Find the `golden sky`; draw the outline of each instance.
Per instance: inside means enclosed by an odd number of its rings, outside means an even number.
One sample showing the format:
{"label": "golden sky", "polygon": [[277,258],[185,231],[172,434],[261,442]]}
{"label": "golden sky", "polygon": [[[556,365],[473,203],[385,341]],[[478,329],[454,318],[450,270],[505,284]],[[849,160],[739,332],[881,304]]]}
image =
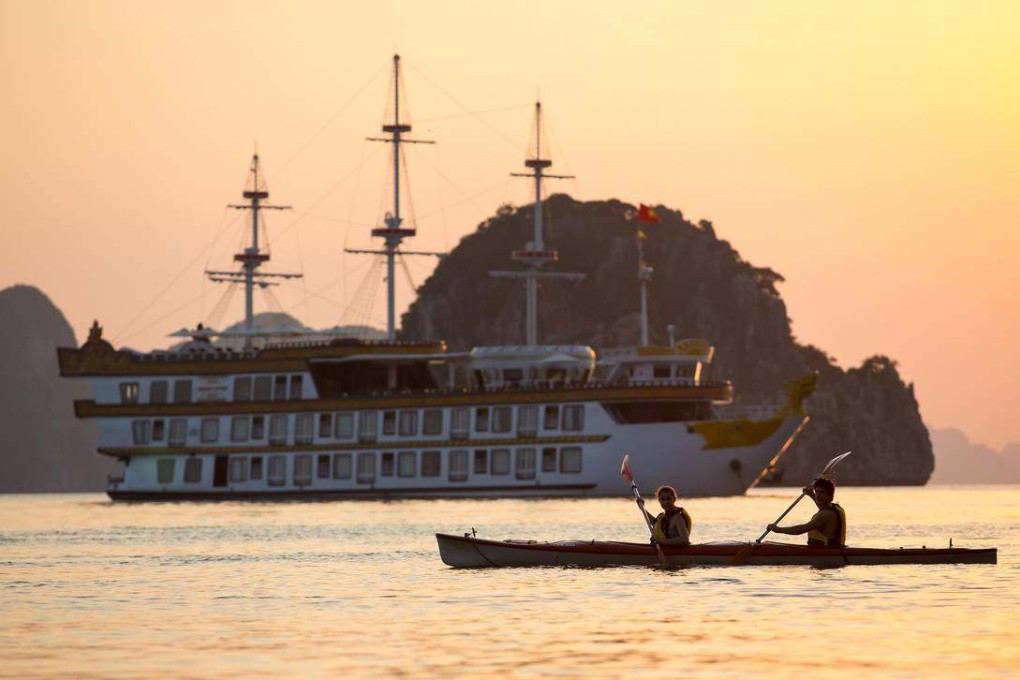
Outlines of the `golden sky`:
{"label": "golden sky", "polygon": [[[368,233],[384,213],[387,147],[363,141],[380,132],[392,53],[402,54],[415,136],[439,142],[407,153],[419,236],[408,248],[447,250],[502,202],[529,203],[531,187],[506,175],[522,169],[532,102],[540,91],[552,140],[553,171],[578,175],[553,187],[583,200],[612,198],[669,205],[695,220],[708,218],[748,261],[777,269],[788,280],[781,288],[798,340],[819,345],[847,367],[876,352],[893,356],[915,388],[927,425],[962,427],[973,439],[996,446],[1020,439],[1020,364],[1014,356],[1020,321],[1015,254],[1020,244],[1020,2],[988,2],[637,2],[115,2],[0,0],[0,123],[2,131],[0,287],[23,282],[41,287],[64,312],[81,340],[94,317],[118,343],[143,349],[166,344],[166,333],[209,316],[223,291],[200,275],[203,267],[226,269],[242,237],[242,215],[223,206],[238,201],[254,144],[263,158],[273,201],[294,206],[294,212],[268,216],[273,271],[303,270],[305,280],[274,291],[282,307],[315,327],[334,325],[355,297],[370,260],[340,253],[344,247],[373,247]],[[430,262],[413,259],[410,272],[419,285],[428,275]],[[384,323],[381,285],[371,319]],[[242,314],[238,294],[224,323]],[[397,299],[405,307],[412,295],[405,283]]]}

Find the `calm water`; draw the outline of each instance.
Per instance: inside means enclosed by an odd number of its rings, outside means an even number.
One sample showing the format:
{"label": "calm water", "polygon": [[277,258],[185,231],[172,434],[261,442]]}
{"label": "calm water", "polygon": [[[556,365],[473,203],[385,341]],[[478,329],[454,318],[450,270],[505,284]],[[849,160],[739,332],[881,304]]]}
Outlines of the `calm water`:
{"label": "calm water", "polygon": [[[849,512],[849,544],[892,547],[922,545],[998,546],[999,565],[854,567],[826,570],[798,567],[694,568],[670,571],[654,568],[453,570],[440,563],[433,533],[478,530],[479,536],[497,538],[644,540],[644,526],[631,500],[448,501],[246,504],[112,504],[102,495],[0,496],[0,677],[231,678],[248,677],[494,677],[498,678],[791,677],[802,672],[824,677],[1016,677],[1020,670],[1020,487],[841,488],[837,495]],[[751,539],[795,497],[795,490],[770,488],[743,498],[690,500],[684,504],[694,515],[696,540]],[[806,520],[810,509],[805,501],[790,519]]]}

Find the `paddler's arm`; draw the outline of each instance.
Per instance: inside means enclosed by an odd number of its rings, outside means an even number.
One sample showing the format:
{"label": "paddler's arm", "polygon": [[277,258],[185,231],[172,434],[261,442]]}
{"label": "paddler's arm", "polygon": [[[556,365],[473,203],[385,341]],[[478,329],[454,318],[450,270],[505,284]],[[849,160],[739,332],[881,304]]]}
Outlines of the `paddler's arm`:
{"label": "paddler's arm", "polygon": [[645,509],[644,504],[645,506],[644,499],[639,497],[637,500],[637,502],[641,509],[644,513],[648,519],[648,523],[654,524],[657,518],[651,514]]}
{"label": "paddler's arm", "polygon": [[783,534],[794,535],[803,534],[815,530],[820,530],[824,527],[826,519],[822,511],[818,511],[807,523],[786,527],[780,527],[775,524],[771,524],[767,527],[771,532]]}

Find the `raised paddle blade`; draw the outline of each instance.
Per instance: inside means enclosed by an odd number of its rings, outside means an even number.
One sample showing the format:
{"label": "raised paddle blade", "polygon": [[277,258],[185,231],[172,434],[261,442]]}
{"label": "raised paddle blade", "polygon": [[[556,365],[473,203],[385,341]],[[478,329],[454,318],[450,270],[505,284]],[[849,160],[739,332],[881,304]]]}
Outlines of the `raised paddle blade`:
{"label": "raised paddle blade", "polygon": [[634,483],[634,478],[630,463],[629,454],[625,454],[622,464],[620,474],[627,483],[633,485]]}
{"label": "raised paddle blade", "polygon": [[821,477],[830,472],[844,459],[848,456],[851,455],[852,451],[848,451],[835,457],[831,460],[829,462],[823,470],[817,477]]}

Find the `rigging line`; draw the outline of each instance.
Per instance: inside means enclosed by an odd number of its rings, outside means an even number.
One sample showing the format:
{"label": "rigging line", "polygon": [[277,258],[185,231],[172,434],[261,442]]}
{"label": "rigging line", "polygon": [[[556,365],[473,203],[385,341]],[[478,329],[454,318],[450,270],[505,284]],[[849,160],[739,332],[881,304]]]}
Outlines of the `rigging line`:
{"label": "rigging line", "polygon": [[407,263],[407,258],[403,256],[403,254],[398,251],[399,257],[399,261],[411,287],[413,293],[417,293],[418,289]]}
{"label": "rigging line", "polygon": [[260,287],[268,309],[273,312],[283,314],[285,312],[281,304],[272,291],[270,286]]}
{"label": "rigging line", "polygon": [[417,225],[415,213],[413,196],[407,161],[407,153],[401,150],[400,158],[404,173],[403,177],[406,184],[406,189],[405,193],[408,206],[412,228],[417,229]]}
{"label": "rigging line", "polygon": [[[343,304],[319,294],[320,293],[314,291],[307,294],[308,295],[322,301],[334,306],[342,310],[345,306]],[[298,306],[302,304],[302,302],[298,302],[286,308],[280,310],[289,313]]]}
{"label": "rigging line", "polygon": [[[134,332],[129,335],[125,335],[139,320],[142,317],[149,311],[158,300],[192,268],[207,251],[210,251],[215,244],[226,232],[228,227],[232,226],[232,221],[223,226],[221,217],[221,226],[213,241],[208,244],[196,254],[194,258],[186,264],[172,280],[149,301],[142,309],[116,336],[112,336],[111,341],[113,344],[138,334]],[[226,213],[226,207],[223,212]]]}
{"label": "rigging line", "polygon": [[281,165],[278,167],[270,177],[274,179],[279,176],[286,167],[300,154],[309,146],[355,101],[384,71],[388,69],[389,64],[384,64],[347,102],[343,104],[339,110],[335,112],[325,124],[316,132]]}
{"label": "rigging line", "polygon": [[309,212],[295,211],[296,213],[308,218],[326,221],[349,226],[356,226],[368,228],[372,228],[376,225],[374,223],[356,222],[352,221]]}
{"label": "rigging line", "polygon": [[[358,198],[360,194],[360,182],[362,174],[360,170],[355,177],[354,184],[354,190],[352,199],[349,203],[349,210],[347,226],[344,232],[343,245],[340,254],[340,264],[341,272],[346,271],[347,254],[346,250],[348,246],[351,235],[351,228]],[[369,144],[368,139],[363,139],[361,149],[361,159],[357,168],[363,168],[365,161],[365,154]],[[341,283],[341,299],[347,302],[347,278],[341,274],[340,285]],[[374,223],[366,226],[372,227]]]}
{"label": "rigging line", "polygon": [[496,108],[473,112],[469,111],[459,114],[454,114],[430,118],[422,120],[418,120],[416,124],[420,126],[431,122],[475,116],[484,114],[514,110],[532,107],[533,103],[529,102],[524,104],[520,104]]}
{"label": "rigging line", "polygon": [[[361,170],[361,166],[375,155],[382,148],[381,146],[374,151],[356,167],[354,168],[331,187],[319,198],[312,202],[305,212],[310,211],[327,198],[352,175]],[[289,232],[292,228],[296,227],[301,220],[300,217],[294,220],[277,235],[277,239]]]}
{"label": "rigging line", "polygon": [[[498,183],[481,190],[471,195],[449,204],[445,208],[453,207],[469,201],[473,202],[473,200],[484,194],[499,188],[503,188],[505,196],[505,188],[512,182],[511,178],[503,179]],[[432,215],[444,209],[443,206],[422,215],[423,219]],[[484,210],[476,205],[475,206],[477,210]]]}
{"label": "rigging line", "polygon": [[200,298],[196,297],[191,299],[174,309],[160,317],[154,320],[147,325],[135,331],[129,335],[124,336],[119,340],[124,341],[141,333],[147,330],[156,324],[159,323],[172,316],[191,305],[192,305]]}
{"label": "rigging line", "polygon": [[[346,272],[338,276],[328,283],[317,290],[312,292],[311,295],[342,308],[345,306],[341,303],[338,303],[325,297],[320,294],[338,282],[344,281],[363,269],[368,267],[372,264],[372,260],[364,260],[365,264],[354,267],[351,271]],[[294,287],[296,284],[292,281],[286,279],[279,282],[281,286],[288,288]],[[291,306],[287,311],[299,305],[300,303]]]}
{"label": "rigging line", "polygon": [[[438,90],[466,112],[471,111],[451,94],[430,79],[416,67],[413,64],[409,66],[424,80]],[[492,125],[476,114],[472,114],[473,117],[509,144],[516,150],[520,150],[520,143],[496,128]]]}
{"label": "rigging line", "polygon": [[229,283],[220,299],[211,311],[208,317],[206,317],[206,326],[212,328],[216,328],[220,323],[239,286],[239,281]]}
{"label": "rigging line", "polygon": [[546,133],[547,137],[551,139],[552,144],[558,156],[562,161],[566,169],[566,174],[571,176],[571,182],[574,186],[575,190],[579,190],[579,185],[577,177],[572,170],[571,165],[561,145],[560,145],[558,136],[551,131],[547,120]]}

